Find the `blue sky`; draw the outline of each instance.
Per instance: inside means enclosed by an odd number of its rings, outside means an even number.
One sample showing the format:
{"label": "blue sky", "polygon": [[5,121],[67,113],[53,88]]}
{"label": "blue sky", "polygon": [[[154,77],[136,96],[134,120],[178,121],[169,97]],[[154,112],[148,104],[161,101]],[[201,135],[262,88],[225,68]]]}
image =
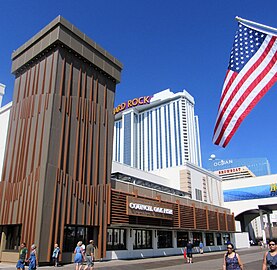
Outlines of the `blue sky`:
{"label": "blue sky", "polygon": [[195,111],[199,118],[203,165],[207,164],[208,158],[212,154],[221,159],[256,157],[267,157],[270,163],[272,173],[277,173],[277,123],[276,119],[277,111],[277,87],[276,83],[244,121],[226,148],[222,148],[212,144],[212,137],[222,85],[227,68],[234,35],[237,27],[236,16],[268,25],[277,28],[277,0],[260,1],[256,0],[173,0],[169,1],[157,0],[132,0],[72,1],[66,0],[32,1],[28,0],[22,1],[9,0],[1,2],[0,53],[0,82],[6,85],[6,93],[3,103],[5,104],[12,100],[14,77],[10,72],[11,68],[11,53],[29,39],[58,15],[62,15],[68,20],[123,63],[122,81],[117,87],[115,105],[138,96],[150,95],[168,88],[175,92],[185,89],[195,98]]}

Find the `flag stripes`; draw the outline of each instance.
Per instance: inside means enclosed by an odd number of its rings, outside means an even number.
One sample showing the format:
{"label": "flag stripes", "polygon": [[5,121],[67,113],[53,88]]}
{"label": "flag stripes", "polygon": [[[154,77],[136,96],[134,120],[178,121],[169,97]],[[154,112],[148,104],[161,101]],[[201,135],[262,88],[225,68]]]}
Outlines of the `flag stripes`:
{"label": "flag stripes", "polygon": [[277,80],[277,45],[276,36],[267,35],[262,44],[258,50],[239,72],[228,69],[225,79],[222,92],[218,113],[214,130],[214,135],[213,142],[218,145],[226,147],[232,137],[243,120],[264,95]]}

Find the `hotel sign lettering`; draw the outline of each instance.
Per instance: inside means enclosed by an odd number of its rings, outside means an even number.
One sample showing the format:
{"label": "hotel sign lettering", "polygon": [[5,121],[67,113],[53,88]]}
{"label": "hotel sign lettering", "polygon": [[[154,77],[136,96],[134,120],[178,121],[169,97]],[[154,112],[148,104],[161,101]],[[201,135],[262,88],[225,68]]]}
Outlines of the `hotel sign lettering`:
{"label": "hotel sign lettering", "polygon": [[142,96],[144,97],[135,98],[127,101],[120,104],[115,108],[114,109],[114,115],[125,110],[126,109],[134,107],[141,105],[150,104],[151,96]]}
{"label": "hotel sign lettering", "polygon": [[132,196],[128,196],[127,199],[127,207],[126,212],[127,210],[127,215],[141,216],[148,217],[166,219],[172,219],[173,217],[173,212],[172,205],[165,203],[161,203],[149,200],[131,197]]}
{"label": "hotel sign lettering", "polygon": [[238,167],[239,168],[232,168],[218,171],[219,175],[226,174],[230,173],[241,172],[242,168]]}

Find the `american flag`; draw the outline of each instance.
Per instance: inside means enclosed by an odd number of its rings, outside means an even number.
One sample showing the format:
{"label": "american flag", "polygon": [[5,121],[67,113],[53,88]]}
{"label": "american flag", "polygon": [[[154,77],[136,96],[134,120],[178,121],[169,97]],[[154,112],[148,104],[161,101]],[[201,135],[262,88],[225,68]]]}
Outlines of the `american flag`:
{"label": "american flag", "polygon": [[277,79],[277,36],[268,33],[239,22],[238,29],[235,36],[228,67],[223,87],[214,131],[213,140],[214,144],[226,147],[229,142],[241,123],[259,101],[276,81]]}

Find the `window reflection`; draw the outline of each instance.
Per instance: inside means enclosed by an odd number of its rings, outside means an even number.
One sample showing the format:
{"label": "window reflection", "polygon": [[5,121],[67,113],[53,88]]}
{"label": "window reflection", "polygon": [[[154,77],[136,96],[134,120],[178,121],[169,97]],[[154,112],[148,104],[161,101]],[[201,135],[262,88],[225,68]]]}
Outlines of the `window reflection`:
{"label": "window reflection", "polygon": [[148,230],[140,230],[134,229],[134,233],[135,237],[133,247],[135,249],[151,249],[152,247],[152,231]]}
{"label": "window reflection", "polygon": [[63,251],[68,252],[72,252],[75,248],[78,241],[83,241],[81,242],[86,243],[90,240],[93,239],[93,227],[89,226],[65,226],[64,235],[63,247]]}
{"label": "window reflection", "polygon": [[124,229],[108,229],[107,232],[107,250],[125,250],[127,249],[126,244],[126,230]]}
{"label": "window reflection", "polygon": [[177,232],[177,247],[185,247],[187,245],[188,241],[188,232]]}
{"label": "window reflection", "polygon": [[159,231],[157,232],[158,240],[158,248],[171,248],[172,246],[172,232],[170,231]]}

